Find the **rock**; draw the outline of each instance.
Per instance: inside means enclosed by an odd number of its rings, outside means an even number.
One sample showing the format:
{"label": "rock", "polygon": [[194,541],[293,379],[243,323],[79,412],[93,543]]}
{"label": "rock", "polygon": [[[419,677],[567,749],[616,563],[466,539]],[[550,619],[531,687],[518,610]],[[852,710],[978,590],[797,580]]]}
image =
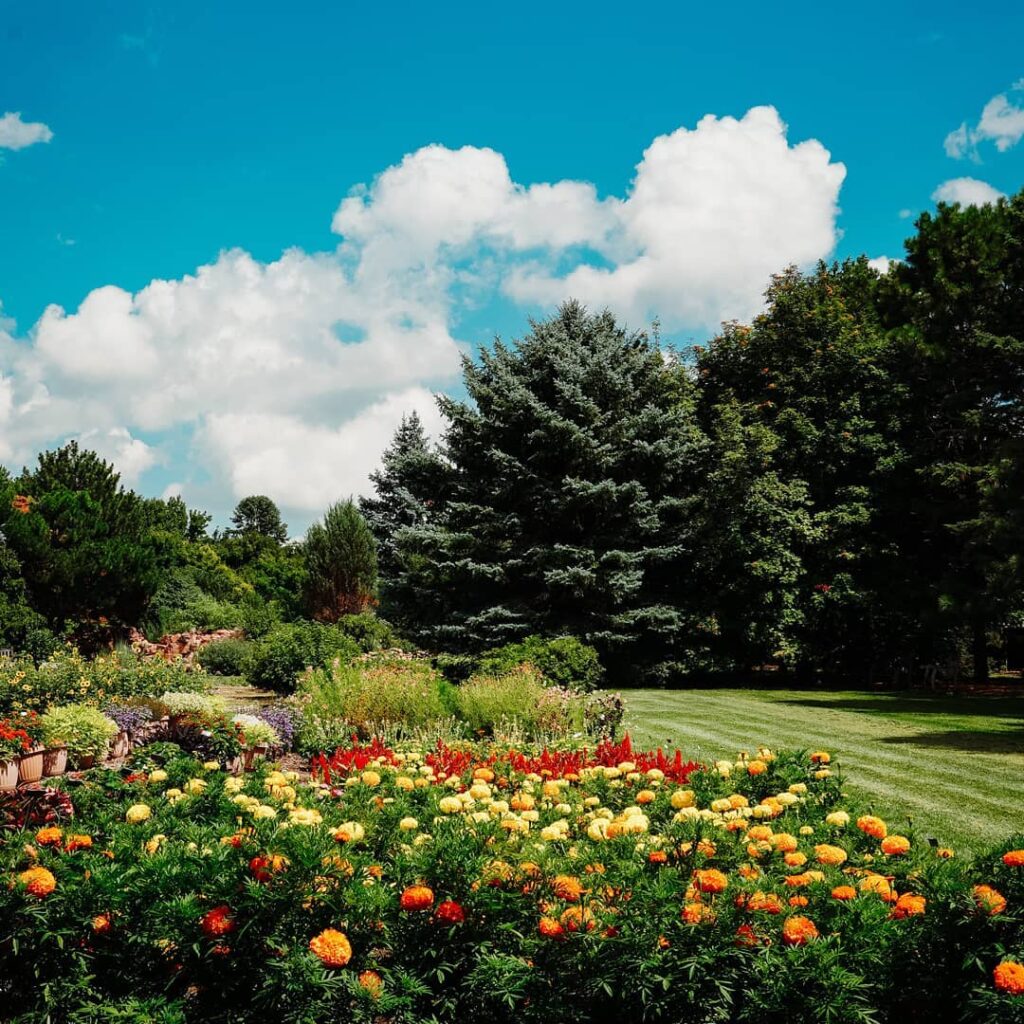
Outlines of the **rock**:
{"label": "rock", "polygon": [[224,629],[206,632],[197,630],[166,635],[156,642],[150,642],[137,630],[133,629],[129,637],[132,648],[143,657],[160,657],[166,660],[172,660],[179,658],[190,663],[199,649],[213,642],[228,639],[242,639],[245,633],[240,629]]}

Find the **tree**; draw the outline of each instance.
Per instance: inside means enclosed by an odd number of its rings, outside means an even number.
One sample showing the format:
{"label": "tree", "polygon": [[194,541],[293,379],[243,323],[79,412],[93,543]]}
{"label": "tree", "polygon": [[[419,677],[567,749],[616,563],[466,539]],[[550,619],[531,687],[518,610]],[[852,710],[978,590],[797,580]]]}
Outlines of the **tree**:
{"label": "tree", "polygon": [[319,621],[335,622],[342,616],[364,612],[374,599],[377,581],[376,545],[372,532],[352,501],[333,504],[327,511],[322,523],[315,523],[308,528],[303,549],[306,572],[306,603],[312,616]]}
{"label": "tree", "polygon": [[975,679],[987,679],[989,634],[1020,600],[1024,543],[1013,515],[1004,513],[1024,500],[1021,473],[1013,471],[1024,437],[1024,191],[1011,199],[979,207],[940,204],[936,214],[923,214],[916,223],[917,234],[907,241],[907,259],[892,273],[887,312],[892,329],[892,372],[903,396],[899,436],[904,456],[885,496],[890,536],[916,583],[919,614],[928,629],[923,656],[933,658],[950,633],[961,629],[968,636]]}
{"label": "tree", "polygon": [[420,613],[417,640],[450,651],[481,651],[532,635],[575,635],[598,648],[604,662],[621,679],[633,668],[663,678],[674,658],[683,657],[693,624],[688,608],[692,558],[690,517],[705,440],[695,421],[693,388],[683,368],[642,334],[627,332],[609,312],[593,315],[571,301],[549,320],[533,323],[529,336],[508,346],[498,340],[475,361],[464,360],[463,375],[471,403],[439,398],[447,430],[440,455],[451,468],[444,502],[421,525],[404,528],[396,535],[403,592]]}
{"label": "tree", "polygon": [[149,529],[144,502],[138,495],[121,487],[114,469],[93,452],[80,450],[74,441],[58,450],[41,454],[35,471],[24,471],[16,483],[17,494],[13,500],[14,514],[8,516],[3,533],[22,564],[31,606],[41,613],[55,632],[71,629],[86,645],[140,623],[163,577],[160,539]]}
{"label": "tree", "polygon": [[407,625],[407,616],[418,616],[413,596],[403,589],[404,575],[399,550],[399,537],[402,531],[426,525],[444,504],[450,470],[437,452],[430,447],[419,416],[414,412],[404,417],[389,446],[383,453],[381,467],[370,475],[376,496],[359,498],[359,508],[376,540],[382,611],[385,617],[399,625]]}
{"label": "tree", "polygon": [[241,535],[252,534],[268,538],[282,545],[287,539],[287,525],[282,522],[280,512],[273,500],[263,494],[244,498],[238,503],[231,517],[234,532]]}

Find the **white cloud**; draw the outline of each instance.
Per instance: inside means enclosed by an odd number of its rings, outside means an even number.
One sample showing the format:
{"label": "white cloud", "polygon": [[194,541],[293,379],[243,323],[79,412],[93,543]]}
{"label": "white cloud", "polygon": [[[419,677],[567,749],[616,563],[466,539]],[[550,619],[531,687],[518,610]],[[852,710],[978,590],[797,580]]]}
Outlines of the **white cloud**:
{"label": "white cloud", "polygon": [[963,177],[946,181],[936,188],[931,197],[935,202],[958,203],[962,206],[979,206],[995,202],[1004,194],[985,182],[971,177]]}
{"label": "white cloud", "polygon": [[37,143],[47,143],[53,138],[53,132],[46,124],[39,122],[23,122],[19,112],[7,112],[0,119],[0,149],[20,150]]}
{"label": "white cloud", "polygon": [[247,493],[268,493],[292,514],[319,513],[328,502],[361,491],[403,412],[417,407],[429,427],[440,428],[429,391],[457,385],[461,350],[456,327],[469,312],[512,300],[548,308],[570,296],[611,308],[639,327],[658,315],[666,329],[713,330],[721,319],[745,318],[759,310],[769,275],[791,262],[805,265],[829,255],[836,241],[837,196],[846,170],[815,140],[791,144],[776,110],[762,106],[739,119],[706,117],[695,127],[659,137],[647,149],[626,195],[601,197],[589,182],[566,180],[526,185],[513,181],[503,156],[490,148],[426,146],[351,192],[334,212],[333,229],[342,237],[336,252],[311,254],[294,248],[268,264],[235,249],[180,279],[153,281],[134,294],[112,284],[93,290],[74,311],[50,305],[26,337],[14,339],[13,325],[0,323],[0,461],[30,461],[39,448],[71,437],[90,438],[133,479],[164,463],[193,497],[223,508]]}
{"label": "white cloud", "polygon": [[[986,103],[976,126],[972,127],[964,121],[959,128],[949,133],[944,142],[946,154],[954,158],[970,157],[977,160],[979,143],[992,141],[999,152],[1004,152],[1016,144],[1024,135],[1024,108],[1009,98],[1008,94],[1002,93],[995,96]],[[1024,90],[1024,79],[1015,82],[1010,90],[1015,92]]]}
{"label": "white cloud", "polygon": [[883,255],[868,260],[868,265],[879,273],[883,275],[887,274],[892,264],[898,261]]}

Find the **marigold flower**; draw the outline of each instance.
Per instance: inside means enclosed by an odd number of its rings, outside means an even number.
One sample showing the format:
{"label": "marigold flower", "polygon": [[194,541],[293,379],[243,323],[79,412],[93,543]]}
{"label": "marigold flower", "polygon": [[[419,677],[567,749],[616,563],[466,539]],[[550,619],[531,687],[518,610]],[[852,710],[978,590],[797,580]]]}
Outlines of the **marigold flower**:
{"label": "marigold flower", "polygon": [[35,839],[40,846],[55,846],[61,843],[63,836],[63,830],[58,827],[52,826],[40,829],[36,834]]}
{"label": "marigold flower", "polygon": [[814,847],[816,860],[820,863],[830,866],[839,866],[847,860],[847,855],[846,851],[839,847],[827,844],[819,844]]}
{"label": "marigold flower", "polygon": [[1003,855],[1002,860],[1005,865],[1012,867],[1024,867],[1024,850],[1012,850]]}
{"label": "marigold flower", "polygon": [[352,947],[346,935],[336,929],[328,928],[312,938],[309,943],[309,948],[321,961],[326,966],[332,968],[340,968],[348,964],[352,956]]}
{"label": "marigold flower", "polygon": [[113,927],[111,917],[107,914],[100,914],[92,917],[91,927],[94,934],[99,935],[105,935],[110,933]]}
{"label": "marigold flower", "polygon": [[877,895],[887,902],[894,902],[897,898],[888,879],[881,875],[875,874],[871,874],[862,878],[858,884],[859,890],[864,893],[871,893]]}
{"label": "marigold flower", "polygon": [[654,850],[649,853],[648,858],[648,863],[655,865],[662,865],[667,863],[668,857],[667,853],[663,850]]}
{"label": "marigold flower", "polygon": [[898,835],[890,835],[881,841],[881,851],[888,856],[898,856],[907,853],[910,849],[911,845],[908,838]]}
{"label": "marigold flower", "polygon": [[925,898],[919,895],[907,893],[899,896],[892,910],[891,917],[898,919],[924,914],[927,902]]}
{"label": "marigold flower", "polygon": [[798,868],[804,866],[807,861],[807,856],[801,852],[798,851],[786,853],[783,858],[785,865],[789,867]]}
{"label": "marigold flower", "polygon": [[551,939],[560,939],[564,937],[564,929],[557,919],[547,916],[542,916],[539,921],[538,930],[543,937]]}
{"label": "marigold flower", "polygon": [[972,894],[978,907],[990,915],[1002,913],[1007,905],[1005,897],[997,890],[990,886],[982,884],[972,887]]}
{"label": "marigold flower", "polygon": [[201,929],[208,937],[218,938],[235,931],[236,925],[230,908],[226,905],[220,905],[207,912],[201,919],[200,924]]}
{"label": "marigold flower", "polygon": [[689,902],[684,905],[681,912],[681,917],[684,922],[688,924],[695,925],[707,921],[713,921],[715,916],[713,910],[706,905],[698,902]]}
{"label": "marigold flower", "polygon": [[739,947],[750,947],[758,945],[760,940],[752,927],[748,924],[741,924],[736,932],[735,945]]}
{"label": "marigold flower", "polygon": [[856,822],[857,828],[866,834],[874,838],[881,840],[887,836],[887,827],[884,821],[877,817],[868,815],[859,817]]}
{"label": "marigold flower", "polygon": [[273,874],[287,869],[289,865],[288,859],[279,853],[254,856],[249,863],[249,869],[258,882],[267,882],[272,878]]}
{"label": "marigold flower", "polygon": [[709,893],[721,893],[726,889],[728,882],[727,876],[717,869],[704,869],[695,871],[693,876],[694,884],[700,892]]}
{"label": "marigold flower", "polygon": [[823,751],[817,751],[810,754],[810,761],[815,764],[829,764],[831,760],[830,753]]}
{"label": "marigold flower", "polygon": [[383,986],[383,982],[380,974],[372,970],[364,970],[358,976],[358,982],[361,988],[373,999],[379,998]]}
{"label": "marigold flower", "polygon": [[565,875],[556,875],[551,884],[553,891],[559,898],[569,902],[575,902],[579,900],[583,892],[583,887],[577,879],[571,876]]}
{"label": "marigold flower", "polygon": [[560,916],[560,923],[568,932],[591,931],[595,926],[594,914],[588,909],[577,905],[567,908]]}
{"label": "marigold flower", "polygon": [[770,837],[769,842],[776,852],[787,853],[796,851],[798,847],[798,838],[788,833],[777,833]]}
{"label": "marigold flower", "polygon": [[855,899],[857,895],[857,891],[852,886],[846,885],[840,885],[832,889],[831,895],[834,899],[842,901],[849,901]]}
{"label": "marigold flower", "polygon": [[1012,995],[1024,995],[1024,965],[1014,961],[1006,960],[997,965],[993,971],[993,979],[996,990]]}
{"label": "marigold flower", "polygon": [[955,853],[953,849],[944,847],[939,847],[935,852],[937,857],[941,859],[950,859],[954,857]]}
{"label": "marigold flower", "polygon": [[74,852],[81,849],[91,849],[93,845],[93,840],[91,836],[83,834],[75,834],[68,837],[64,847],[67,852]]}
{"label": "marigold flower", "polygon": [[23,871],[19,876],[20,880],[30,894],[39,899],[43,899],[55,890],[56,884],[55,876],[45,867],[36,866]]}
{"label": "marigold flower", "polygon": [[125,815],[127,823],[136,824],[141,823],[149,819],[152,813],[151,809],[148,805],[139,803],[129,807]]}
{"label": "marigold flower", "polygon": [[777,914],[782,912],[783,907],[782,902],[776,894],[772,893],[765,893],[761,891],[755,891],[746,901],[746,910],[753,912],[763,912],[771,914]]}
{"label": "marigold flower", "polygon": [[457,902],[450,900],[446,900],[439,904],[435,912],[435,920],[442,923],[451,924],[458,924],[464,922],[466,916],[464,908]]}
{"label": "marigold flower", "polygon": [[413,885],[405,889],[400,898],[400,907],[407,912],[415,912],[427,910],[434,904],[434,892],[428,887],[424,885]]}
{"label": "marigold flower", "polygon": [[807,917],[800,915],[793,915],[784,922],[782,930],[782,940],[785,945],[794,946],[805,945],[808,941],[818,938],[819,933],[813,922]]}
{"label": "marigold flower", "polygon": [[806,896],[800,895],[794,895],[789,898],[788,903],[791,907],[797,908],[801,907],[805,907],[809,905],[809,900]]}
{"label": "marigold flower", "polygon": [[750,776],[757,776],[763,774],[767,771],[767,766],[764,761],[758,760],[752,760],[747,765],[747,770]]}

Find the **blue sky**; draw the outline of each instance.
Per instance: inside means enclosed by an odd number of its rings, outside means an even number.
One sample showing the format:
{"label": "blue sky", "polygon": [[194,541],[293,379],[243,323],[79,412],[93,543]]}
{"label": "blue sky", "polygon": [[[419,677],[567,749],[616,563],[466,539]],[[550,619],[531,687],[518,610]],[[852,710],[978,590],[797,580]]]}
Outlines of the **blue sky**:
{"label": "blue sky", "polygon": [[430,390],[458,390],[457,353],[499,333],[511,335],[570,293],[613,308],[638,327],[657,314],[673,339],[704,339],[722,316],[750,316],[769,270],[830,255],[898,258],[915,216],[937,193],[977,202],[1024,186],[1023,9],[1016,5],[893,4],[872,8],[659,5],[475,4],[8,3],[0,18],[0,111],[21,114],[0,127],[0,458],[16,469],[41,448],[77,435],[104,452],[147,494],[176,490],[222,517],[239,496],[257,489],[273,494],[300,528],[330,500],[359,490],[403,407],[429,408]]}

